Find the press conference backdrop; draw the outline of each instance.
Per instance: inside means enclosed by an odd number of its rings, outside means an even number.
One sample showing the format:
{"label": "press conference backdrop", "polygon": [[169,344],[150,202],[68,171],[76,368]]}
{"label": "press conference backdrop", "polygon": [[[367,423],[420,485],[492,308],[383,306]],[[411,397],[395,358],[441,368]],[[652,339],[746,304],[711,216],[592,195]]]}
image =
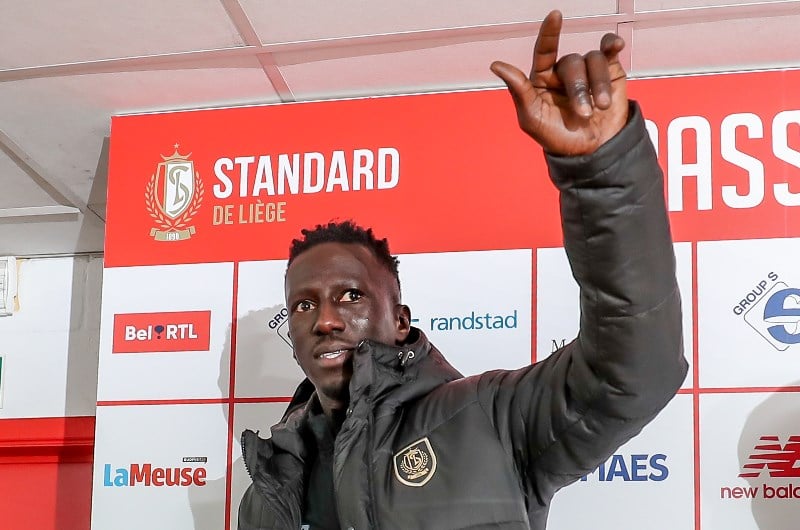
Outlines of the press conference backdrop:
{"label": "press conference backdrop", "polygon": [[[94,529],[236,529],[236,509],[249,480],[241,459],[239,435],[244,428],[260,429],[266,437],[302,376],[289,347],[282,285],[289,243],[305,227],[333,219],[353,219],[387,237],[399,255],[404,296],[415,321],[458,369],[470,375],[494,368],[516,368],[543,358],[577,334],[577,292],[561,244],[556,193],[548,179],[541,150],[518,130],[507,92],[492,90],[115,117],[112,122],[106,251],[103,293],[92,519]],[[629,93],[641,103],[665,176],[684,311],[684,346],[692,368],[679,394],[654,422],[581,481],[556,495],[549,528],[754,530],[793,528],[800,515],[800,273],[800,70],[632,80]]]}

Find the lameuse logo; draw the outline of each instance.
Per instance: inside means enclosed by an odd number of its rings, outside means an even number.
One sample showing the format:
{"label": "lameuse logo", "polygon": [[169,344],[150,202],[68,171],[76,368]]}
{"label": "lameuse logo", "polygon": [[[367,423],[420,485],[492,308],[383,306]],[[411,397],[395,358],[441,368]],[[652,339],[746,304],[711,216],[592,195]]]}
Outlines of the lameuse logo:
{"label": "lameuse logo", "polygon": [[112,353],[139,353],[193,351],[208,351],[210,343],[210,329],[211,311],[188,311],[184,312],[136,313],[114,315],[114,331]]}
{"label": "lameuse logo", "polygon": [[774,272],[769,272],[765,278],[743,296],[733,309],[734,314],[743,316],[744,321],[776,349],[782,351],[786,350],[791,346],[800,343],[800,289],[791,287],[782,281],[778,281],[778,275]]}
{"label": "lameuse logo", "polygon": [[[781,437],[777,435],[763,435],[757,442],[738,476],[746,479],[750,482],[750,486],[721,487],[720,497],[724,499],[758,498],[769,499],[800,499],[800,435],[790,435],[785,443],[781,442]],[[799,479],[796,481],[780,481],[772,479]],[[752,484],[758,480],[762,484]]]}
{"label": "lameuse logo", "polygon": [[[104,464],[103,481],[103,487],[177,487],[206,486],[207,469],[202,466],[193,467],[189,466],[161,467],[155,466],[151,463],[132,463],[125,467],[115,467],[109,463]],[[184,463],[189,462],[207,462],[207,457],[188,457],[183,459]]]}

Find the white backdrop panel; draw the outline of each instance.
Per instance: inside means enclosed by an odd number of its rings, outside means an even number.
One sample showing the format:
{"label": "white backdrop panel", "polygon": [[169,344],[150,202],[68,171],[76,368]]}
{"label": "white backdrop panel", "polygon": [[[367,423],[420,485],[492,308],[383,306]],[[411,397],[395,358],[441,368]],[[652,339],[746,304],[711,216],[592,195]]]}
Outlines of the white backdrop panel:
{"label": "white backdrop panel", "polygon": [[[700,405],[701,525],[703,530],[792,530],[797,528],[800,519],[800,406],[800,393],[757,393],[701,395]],[[769,468],[774,466],[783,468],[789,472],[783,477],[772,476],[777,470]],[[766,464],[764,469],[743,469],[747,463]],[[780,498],[790,484],[795,498]],[[781,448],[759,450],[755,446],[772,443]],[[799,437],[792,448],[786,448],[790,435]],[[743,472],[755,472],[760,476],[747,478],[738,476]],[[773,441],[766,441],[761,437],[773,437]]]}
{"label": "white backdrop panel", "polygon": [[[98,383],[98,401],[158,399],[190,399],[227,397],[230,366],[229,345],[225,340],[230,326],[232,310],[233,268],[231,263],[117,268],[105,269],[104,278],[100,341],[99,371],[103,374]],[[177,312],[181,311],[210,311],[210,341],[208,351],[151,352],[143,353],[112,353],[115,314]]]}
{"label": "white backdrop panel", "polygon": [[230,508],[231,528],[234,529],[238,528],[238,507],[246,488],[252,483],[242,459],[241,446],[239,442],[241,433],[246,429],[257,430],[262,438],[268,438],[270,434],[270,427],[279,421],[289,403],[246,403],[235,405],[234,428],[234,435],[237,441],[232,448],[231,493],[231,504]]}
{"label": "white backdrop panel", "polygon": [[701,387],[734,387],[781,386],[800,379],[800,291],[793,292],[800,287],[800,239],[772,239],[766,240],[728,241],[698,243],[698,300],[700,375]]}
{"label": "white backdrop panel", "polygon": [[624,445],[597,470],[586,478],[560,491],[554,498],[547,529],[562,530],[589,528],[596,530],[674,530],[691,528],[694,520],[692,395],[678,395],[668,405],[640,434]]}
{"label": "white backdrop panel", "polygon": [[403,300],[411,309],[413,325],[422,329],[452,364],[466,376],[498,368],[518,368],[531,363],[531,315],[532,251],[528,249],[506,250],[403,255],[399,257]]}
{"label": "white backdrop panel", "polygon": [[286,260],[243,262],[239,264],[238,281],[236,370],[235,393],[236,397],[291,396],[304,375],[294,360],[288,337],[288,320],[285,306],[284,279]]}
{"label": "white backdrop panel", "polygon": [[[92,519],[92,528],[122,530],[172,530],[181,528],[199,530],[219,530],[224,528],[225,484],[227,437],[227,405],[217,404],[193,405],[100,406],[97,412],[97,443],[95,449]],[[119,475],[118,469],[130,470],[133,463],[142,465],[149,463],[154,467],[176,468],[206,469],[205,484],[158,486],[141,483],[125,486],[112,485]],[[205,457],[208,462],[184,462],[184,458]]]}

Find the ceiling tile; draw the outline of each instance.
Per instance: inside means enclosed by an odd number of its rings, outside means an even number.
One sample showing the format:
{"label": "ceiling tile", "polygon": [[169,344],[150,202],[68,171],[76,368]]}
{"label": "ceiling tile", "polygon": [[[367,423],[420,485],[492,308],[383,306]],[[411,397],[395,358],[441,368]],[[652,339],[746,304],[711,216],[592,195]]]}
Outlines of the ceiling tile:
{"label": "ceiling tile", "polygon": [[[294,94],[300,99],[367,96],[378,94],[394,94],[500,86],[502,82],[489,71],[490,62],[499,59],[516,65],[524,71],[530,70],[533,37],[451,44],[428,48],[399,51],[372,46],[360,50],[356,47],[347,47],[351,57],[337,57],[333,54],[312,57],[302,53],[309,62],[303,62],[294,54],[283,54],[277,58],[283,73]],[[584,52],[597,46],[604,32],[563,35],[561,46],[562,54],[577,51]]]}
{"label": "ceiling tile", "polygon": [[636,76],[675,73],[693,73],[790,66],[800,66],[800,33],[796,30],[800,25],[800,15],[792,16],[729,20],[655,27],[637,23],[633,29],[632,63],[631,74]]}
{"label": "ceiling tile", "polygon": [[[302,2],[295,0],[242,0],[242,4],[263,43],[275,43],[389,33],[542,20],[554,6],[530,1],[508,0],[489,2],[485,0],[461,0],[456,2],[421,0],[409,0],[402,2],[387,0],[366,0],[346,2],[331,2],[327,0],[309,0]],[[558,5],[566,17],[586,16],[617,13],[617,0],[571,0]]]}
{"label": "ceiling tile", "polygon": [[37,79],[0,83],[0,128],[43,169],[44,176],[61,182],[85,203],[88,199],[105,137],[109,135],[110,118],[112,114],[263,103],[273,103],[279,100],[258,63],[252,58],[253,68],[217,68],[131,72]]}
{"label": "ceiling tile", "polygon": [[749,5],[756,3],[785,3],[787,0],[760,0],[756,2],[752,0],[635,0],[635,11],[651,11],[699,7],[722,6]]}
{"label": "ceiling tile", "polygon": [[0,69],[6,69],[40,65],[69,63],[104,59],[242,46],[243,42],[219,0],[138,0],[129,2],[101,0],[72,0],[68,1],[3,1],[0,29],[3,44],[0,48]]}

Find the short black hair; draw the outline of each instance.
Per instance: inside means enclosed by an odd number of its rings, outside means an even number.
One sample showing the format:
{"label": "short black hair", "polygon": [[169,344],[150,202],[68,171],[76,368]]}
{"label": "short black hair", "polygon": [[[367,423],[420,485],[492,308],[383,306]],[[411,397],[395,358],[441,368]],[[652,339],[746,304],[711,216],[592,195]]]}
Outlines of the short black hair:
{"label": "short black hair", "polygon": [[391,255],[387,238],[379,239],[375,237],[372,228],[365,228],[349,220],[337,222],[331,221],[324,225],[319,223],[312,229],[301,229],[302,239],[292,239],[290,247],[287,269],[300,254],[319,244],[332,242],[334,243],[357,244],[369,249],[378,260],[393,276],[397,283],[398,289],[400,289],[399,271],[399,262],[398,257]]}

